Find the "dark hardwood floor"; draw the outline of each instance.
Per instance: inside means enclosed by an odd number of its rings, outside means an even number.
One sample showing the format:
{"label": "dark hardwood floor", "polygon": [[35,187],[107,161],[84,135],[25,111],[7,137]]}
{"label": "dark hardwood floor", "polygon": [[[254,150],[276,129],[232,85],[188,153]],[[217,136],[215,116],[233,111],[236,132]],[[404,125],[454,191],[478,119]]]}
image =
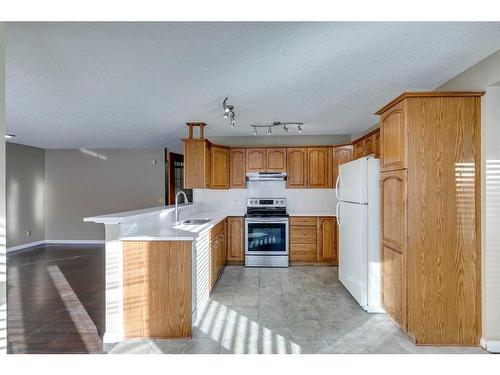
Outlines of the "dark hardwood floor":
{"label": "dark hardwood floor", "polygon": [[104,283],[104,245],[48,245],[7,254],[7,337],[9,353],[103,353],[102,338],[105,320],[104,315],[105,302]]}

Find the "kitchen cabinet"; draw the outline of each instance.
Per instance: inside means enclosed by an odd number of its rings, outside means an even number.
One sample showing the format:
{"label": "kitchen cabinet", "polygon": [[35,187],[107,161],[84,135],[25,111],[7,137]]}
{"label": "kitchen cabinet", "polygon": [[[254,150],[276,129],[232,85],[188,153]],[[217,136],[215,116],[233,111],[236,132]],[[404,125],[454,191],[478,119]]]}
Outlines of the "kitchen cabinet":
{"label": "kitchen cabinet", "polygon": [[230,180],[229,182],[230,188],[246,188],[246,165],[245,167],[246,159],[246,152],[244,148],[231,148],[229,152],[230,164],[229,170]]}
{"label": "kitchen cabinet", "polygon": [[336,263],[338,262],[337,249],[337,232],[336,217],[318,217],[317,222],[317,262],[331,262]]}
{"label": "kitchen cabinet", "polygon": [[380,139],[381,171],[387,171],[407,168],[407,162],[406,158],[407,148],[407,133],[405,117],[403,113],[405,104],[405,102],[400,102],[381,114],[381,132]]}
{"label": "kitchen cabinet", "polygon": [[376,129],[353,142],[354,152],[354,159],[358,159],[358,158],[372,155],[377,158],[381,157],[380,156],[380,130]]}
{"label": "kitchen cabinet", "polygon": [[335,186],[339,172],[339,165],[347,163],[353,160],[353,145],[346,145],[344,146],[333,147],[333,174],[332,179],[334,186]]}
{"label": "kitchen cabinet", "polygon": [[403,254],[400,253],[382,244],[381,284],[381,302],[383,307],[386,312],[397,324],[404,329],[406,329],[404,309],[406,305],[404,299],[406,295],[404,292],[403,281]]}
{"label": "kitchen cabinet", "polygon": [[289,254],[291,262],[316,262],[317,258],[317,251],[316,247],[317,235],[316,229],[317,221],[317,217],[290,217],[290,245]]}
{"label": "kitchen cabinet", "polygon": [[302,263],[331,263],[335,264],[337,261],[337,236],[336,219],[333,217],[326,217],[306,216],[302,217],[292,216],[290,219],[290,261]]}
{"label": "kitchen cabinet", "polygon": [[211,162],[210,185],[210,189],[229,189],[229,153],[229,149],[225,147],[216,146],[212,146],[210,150],[211,152]]}
{"label": "kitchen cabinet", "polygon": [[227,263],[242,263],[244,260],[244,217],[229,217],[227,220]]}
{"label": "kitchen cabinet", "polygon": [[246,148],[246,173],[265,172],[267,169],[267,155],[266,148]]}
{"label": "kitchen cabinet", "polygon": [[287,180],[286,182],[287,188],[307,188],[307,148],[287,148]]}
{"label": "kitchen cabinet", "polygon": [[286,148],[266,148],[267,166],[267,172],[287,172],[287,157]]}
{"label": "kitchen cabinet", "polygon": [[209,273],[210,277],[210,289],[213,289],[222,269],[224,267],[226,260],[226,248],[225,221],[222,221],[211,229],[209,238],[210,248],[209,254],[210,258],[209,265],[210,265],[210,269]]}
{"label": "kitchen cabinet", "polygon": [[484,93],[464,92],[404,93],[376,113],[380,115],[381,205],[381,288],[383,308],[417,344],[478,346],[481,335],[480,199],[480,96]]}
{"label": "kitchen cabinet", "polygon": [[308,147],[307,164],[307,188],[333,188],[333,153],[331,147]]}
{"label": "kitchen cabinet", "polygon": [[208,188],[210,180],[210,158],[211,154],[210,149],[211,143],[204,139],[184,139],[184,189],[201,188]]}

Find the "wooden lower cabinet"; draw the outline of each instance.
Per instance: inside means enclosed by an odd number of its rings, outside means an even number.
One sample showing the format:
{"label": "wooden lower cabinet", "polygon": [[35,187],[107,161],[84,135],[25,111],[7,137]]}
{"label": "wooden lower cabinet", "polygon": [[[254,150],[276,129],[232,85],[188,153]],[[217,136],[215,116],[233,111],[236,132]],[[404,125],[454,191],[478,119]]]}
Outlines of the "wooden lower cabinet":
{"label": "wooden lower cabinet", "polygon": [[177,338],[192,336],[192,241],[123,241],[123,308],[124,332],[126,337]]}
{"label": "wooden lower cabinet", "polygon": [[244,217],[229,217],[227,220],[227,263],[244,263]]}
{"label": "wooden lower cabinet", "polygon": [[386,312],[395,322],[399,324],[401,328],[406,329],[406,321],[404,311],[406,303],[405,301],[404,284],[403,255],[387,246],[383,246],[382,253],[381,276],[381,302],[382,306]]}
{"label": "wooden lower cabinet", "polygon": [[209,260],[210,270],[209,274],[210,276],[210,289],[214,289],[213,288],[226,262],[226,230],[225,228],[226,224],[225,220],[214,226],[210,231],[210,262]]}
{"label": "wooden lower cabinet", "polygon": [[321,262],[329,262],[338,263],[337,252],[337,226],[335,217],[318,217],[317,222],[317,260]]}
{"label": "wooden lower cabinet", "polygon": [[336,219],[333,217],[290,217],[290,261],[298,263],[337,263],[337,236]]}

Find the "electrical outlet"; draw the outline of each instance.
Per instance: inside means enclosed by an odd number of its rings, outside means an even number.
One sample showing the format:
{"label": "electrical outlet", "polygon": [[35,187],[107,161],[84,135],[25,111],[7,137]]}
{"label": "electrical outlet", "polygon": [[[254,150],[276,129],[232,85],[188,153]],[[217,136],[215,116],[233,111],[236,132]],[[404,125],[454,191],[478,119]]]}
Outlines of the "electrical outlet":
{"label": "electrical outlet", "polygon": [[161,198],[157,200],[159,201],[158,202],[161,204],[165,201]]}
{"label": "electrical outlet", "polygon": [[32,231],[31,230],[27,230],[26,235],[27,237],[31,237],[32,233]]}

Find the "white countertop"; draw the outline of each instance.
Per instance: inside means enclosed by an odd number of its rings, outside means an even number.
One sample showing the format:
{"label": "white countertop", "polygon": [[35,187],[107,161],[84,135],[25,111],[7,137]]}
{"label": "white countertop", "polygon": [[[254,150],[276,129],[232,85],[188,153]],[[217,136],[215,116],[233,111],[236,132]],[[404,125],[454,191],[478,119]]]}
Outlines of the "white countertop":
{"label": "white countertop", "polygon": [[[210,219],[209,223],[198,225],[192,225],[177,223],[173,220],[174,210],[174,206],[163,206],[131,211],[85,218],[84,222],[90,222],[106,224],[120,224],[120,240],[133,241],[189,241],[196,240],[201,234],[205,233],[227,217],[230,216],[244,216],[244,212],[231,210],[206,211],[202,209],[203,206],[197,203],[186,206],[180,205],[180,217],[181,221],[191,219]],[[289,216],[321,216],[334,217],[336,213],[329,211],[317,211],[289,210]]]}
{"label": "white countertop", "polygon": [[292,216],[319,216],[334,217],[336,216],[335,212],[329,211],[312,211],[292,210],[288,210],[289,215]]}
{"label": "white countertop", "polygon": [[127,241],[187,241],[196,240],[201,234],[205,233],[227,217],[230,216],[242,216],[242,212],[222,211],[199,211],[201,212],[181,214],[181,221],[191,219],[210,219],[209,223],[198,225],[192,225],[179,223],[175,223],[170,216],[163,219],[155,220],[139,220],[132,223],[126,223],[122,225],[120,240]]}

